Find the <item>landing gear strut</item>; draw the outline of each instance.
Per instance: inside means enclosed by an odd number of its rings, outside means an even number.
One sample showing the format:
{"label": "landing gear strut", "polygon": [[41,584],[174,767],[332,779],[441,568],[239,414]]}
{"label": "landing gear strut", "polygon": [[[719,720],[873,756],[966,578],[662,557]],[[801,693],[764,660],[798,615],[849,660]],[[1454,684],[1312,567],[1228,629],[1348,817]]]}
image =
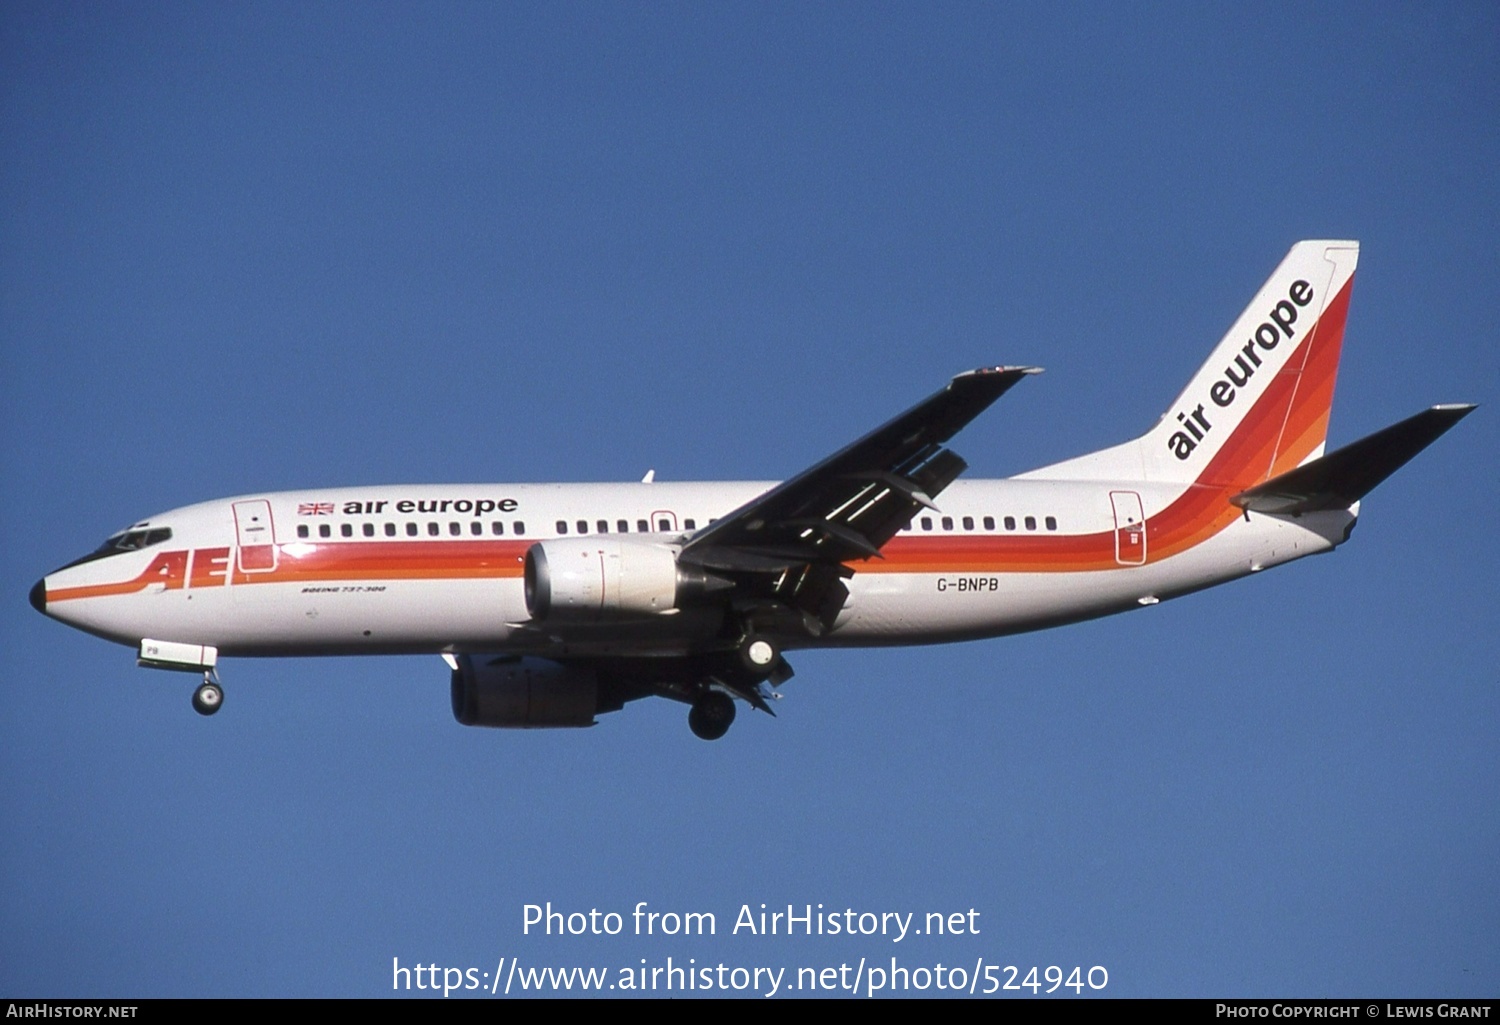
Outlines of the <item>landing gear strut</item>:
{"label": "landing gear strut", "polygon": [[706,690],[694,703],[690,711],[688,719],[690,728],[697,737],[706,740],[715,740],[723,737],[735,719],[736,712],[734,700],[726,694],[717,690]]}
{"label": "landing gear strut", "polygon": [[195,690],[192,700],[193,707],[200,715],[209,716],[215,714],[223,704],[224,696],[222,687],[213,679],[206,674],[203,683]]}

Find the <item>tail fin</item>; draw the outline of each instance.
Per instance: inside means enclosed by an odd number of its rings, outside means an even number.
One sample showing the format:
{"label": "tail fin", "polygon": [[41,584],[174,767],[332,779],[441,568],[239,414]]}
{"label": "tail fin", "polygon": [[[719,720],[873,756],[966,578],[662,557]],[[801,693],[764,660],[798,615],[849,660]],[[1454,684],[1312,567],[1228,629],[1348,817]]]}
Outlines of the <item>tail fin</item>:
{"label": "tail fin", "polygon": [[1350,241],[1305,241],[1296,243],[1153,430],[1131,442],[1023,475],[1055,479],[1127,479],[1204,484],[1245,489],[1322,455],[1359,243]]}

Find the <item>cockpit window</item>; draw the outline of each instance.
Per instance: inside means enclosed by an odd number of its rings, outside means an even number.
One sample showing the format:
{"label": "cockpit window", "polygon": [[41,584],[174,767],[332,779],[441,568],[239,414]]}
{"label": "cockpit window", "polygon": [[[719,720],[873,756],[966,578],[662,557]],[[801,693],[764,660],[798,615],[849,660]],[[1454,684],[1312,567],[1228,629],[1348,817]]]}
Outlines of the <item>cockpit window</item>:
{"label": "cockpit window", "polygon": [[119,554],[136,551],[165,542],[172,537],[172,530],[166,527],[132,529],[112,535],[108,538],[94,551],[60,568],[68,568]]}
{"label": "cockpit window", "polygon": [[131,530],[112,535],[93,554],[105,555],[123,552],[134,551],[163,542],[172,537],[171,528],[160,528]]}

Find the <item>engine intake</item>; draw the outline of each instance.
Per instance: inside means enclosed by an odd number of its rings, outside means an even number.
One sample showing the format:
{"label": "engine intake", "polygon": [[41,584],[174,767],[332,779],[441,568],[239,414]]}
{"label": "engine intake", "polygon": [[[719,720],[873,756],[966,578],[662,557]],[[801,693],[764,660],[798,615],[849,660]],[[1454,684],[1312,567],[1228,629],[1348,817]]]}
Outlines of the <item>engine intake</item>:
{"label": "engine intake", "polygon": [[458,668],[452,671],[451,693],[454,718],[463,725],[508,728],[582,727],[592,725],[599,709],[597,676],[593,671],[536,658],[509,659],[488,664],[465,655],[458,657]]}

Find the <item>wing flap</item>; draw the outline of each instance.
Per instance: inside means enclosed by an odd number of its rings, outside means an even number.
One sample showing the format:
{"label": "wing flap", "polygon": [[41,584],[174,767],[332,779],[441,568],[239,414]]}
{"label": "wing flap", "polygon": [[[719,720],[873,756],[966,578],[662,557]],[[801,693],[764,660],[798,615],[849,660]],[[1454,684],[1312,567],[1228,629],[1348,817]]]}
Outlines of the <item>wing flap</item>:
{"label": "wing flap", "polygon": [[[961,458],[940,446],[1025,376],[1040,371],[1029,367],[1000,367],[959,374],[944,389],[816,465],[772,489],[695,534],[683,549],[686,557],[699,548],[727,546],[758,549],[789,541],[802,542],[808,520],[832,521],[860,533],[867,544],[878,550],[910,517],[918,507],[926,505],[966,467]],[[891,517],[874,515],[874,511],[893,503],[906,512],[893,527]]]}
{"label": "wing flap", "polygon": [[826,459],[763,494],[688,538],[680,556],[680,562],[748,576],[743,589],[754,597],[783,603],[829,627],[848,596],[842,580],[850,572],[843,563],[879,557],[880,550],[921,508],[936,509],[934,498],[966,469],[965,461],[942,445],[1021,379],[1040,370],[1032,367],[994,367],[958,374],[940,391]]}

